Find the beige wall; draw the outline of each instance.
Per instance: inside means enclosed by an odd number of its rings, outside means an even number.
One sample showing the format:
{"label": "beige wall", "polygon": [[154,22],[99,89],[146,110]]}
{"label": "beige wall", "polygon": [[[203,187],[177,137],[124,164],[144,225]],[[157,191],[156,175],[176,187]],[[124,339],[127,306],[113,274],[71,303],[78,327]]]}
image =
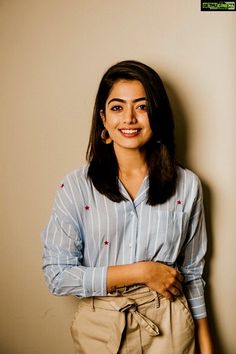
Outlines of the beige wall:
{"label": "beige wall", "polygon": [[218,354],[232,354],[236,352],[235,279],[235,246],[235,138],[236,50],[235,45],[236,13],[200,13],[200,0],[178,0],[174,1],[154,0],[143,1],[139,0],[0,0],[0,13],[1,127],[0,131],[1,163],[0,179],[1,227],[1,308],[0,325],[1,329],[0,354],[73,354],[69,325],[76,307],[76,300],[69,297],[61,298],[52,296],[47,291],[41,271],[41,244],[39,235],[49,216],[56,186],[64,175],[84,162],[93,102],[99,80],[105,69],[117,61],[128,58],[134,58],[145,62],[159,71],[166,84],[176,115],[178,152],[179,159],[199,174],[203,182],[209,234],[209,252],[207,263],[210,305],[209,312],[218,347]]}

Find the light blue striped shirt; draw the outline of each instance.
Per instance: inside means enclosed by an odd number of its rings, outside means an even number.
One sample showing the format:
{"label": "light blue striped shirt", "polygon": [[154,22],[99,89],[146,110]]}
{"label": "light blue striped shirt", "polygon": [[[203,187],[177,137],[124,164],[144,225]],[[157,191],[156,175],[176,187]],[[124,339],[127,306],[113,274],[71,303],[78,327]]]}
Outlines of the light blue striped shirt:
{"label": "light blue striped shirt", "polygon": [[194,317],[198,319],[206,317],[206,313],[204,297],[204,282],[202,278],[207,241],[205,225],[201,184],[197,176],[189,170],[178,167],[178,182],[176,192],[167,202],[161,205],[151,206],[147,204],[148,177],[145,178],[134,201],[130,197],[123,185],[119,181],[121,192],[128,199],[117,204],[98,192],[87,177],[88,166],[84,165],[79,169],[66,176],[58,188],[52,213],[48,224],[42,233],[42,238],[44,245],[43,268],[49,289],[54,295],[75,295],[85,297],[107,295],[106,282],[107,266],[112,265],[128,264],[140,261],[159,261],[178,268],[184,276],[185,287],[185,293]]}

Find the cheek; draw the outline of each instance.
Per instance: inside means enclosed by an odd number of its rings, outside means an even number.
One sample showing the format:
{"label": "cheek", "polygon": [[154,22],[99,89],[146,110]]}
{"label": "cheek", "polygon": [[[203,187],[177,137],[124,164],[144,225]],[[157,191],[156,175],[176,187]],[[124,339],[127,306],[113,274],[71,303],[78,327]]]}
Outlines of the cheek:
{"label": "cheek", "polygon": [[147,114],[143,115],[140,115],[139,120],[139,121],[147,130],[151,130],[151,128],[148,116]]}
{"label": "cheek", "polygon": [[104,121],[104,125],[107,130],[114,129],[119,125],[119,121],[118,117],[114,116],[115,117],[107,117],[105,123]]}

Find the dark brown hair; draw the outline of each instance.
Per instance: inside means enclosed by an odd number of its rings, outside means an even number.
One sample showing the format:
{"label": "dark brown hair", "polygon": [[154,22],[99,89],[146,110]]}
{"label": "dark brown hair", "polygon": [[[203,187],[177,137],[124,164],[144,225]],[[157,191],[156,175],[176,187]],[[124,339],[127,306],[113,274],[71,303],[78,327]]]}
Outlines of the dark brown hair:
{"label": "dark brown hair", "polygon": [[105,145],[101,138],[101,133],[104,128],[102,120],[100,116],[100,110],[105,111],[105,106],[107,98],[115,82],[122,80],[137,80],[141,82],[144,88],[146,94],[148,105],[148,116],[153,135],[151,139],[145,146],[146,156],[149,172],[149,187],[147,203],[151,205],[157,205],[165,202],[175,193],[177,177],[175,155],[174,132],[174,124],[170,104],[163,83],[156,71],[144,64],[133,60],[126,60],[118,63],[109,68],[101,80],[96,97],[93,114],[93,118],[88,147],[86,156],[89,163],[88,176],[97,190],[116,203],[126,199],[119,190],[118,177],[118,164],[112,144]]}

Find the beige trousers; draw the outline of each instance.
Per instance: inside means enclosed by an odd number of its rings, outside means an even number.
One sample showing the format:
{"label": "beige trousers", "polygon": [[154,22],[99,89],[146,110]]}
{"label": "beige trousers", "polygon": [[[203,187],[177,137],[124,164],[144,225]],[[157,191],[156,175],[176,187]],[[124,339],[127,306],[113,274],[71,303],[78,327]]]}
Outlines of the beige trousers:
{"label": "beige trousers", "polygon": [[172,302],[162,297],[157,293],[147,287],[143,287],[132,291],[122,292],[117,296],[113,296],[85,298],[79,300],[78,310],[75,315],[71,328],[71,332],[74,343],[75,353],[80,354],[174,354],[195,354],[194,333],[194,324],[192,316],[189,310],[187,302],[184,296],[178,297]]}

